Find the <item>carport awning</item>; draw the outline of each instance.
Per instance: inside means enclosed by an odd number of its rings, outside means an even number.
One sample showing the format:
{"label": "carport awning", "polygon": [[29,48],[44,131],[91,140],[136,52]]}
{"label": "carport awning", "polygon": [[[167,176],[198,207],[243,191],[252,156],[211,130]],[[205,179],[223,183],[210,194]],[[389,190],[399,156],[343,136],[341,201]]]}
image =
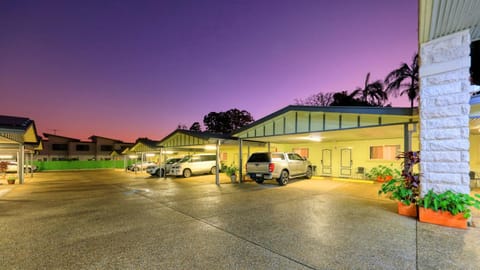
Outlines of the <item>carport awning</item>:
{"label": "carport awning", "polygon": [[[166,148],[172,151],[184,151],[197,152],[202,151],[215,150],[215,146],[219,140],[222,145],[239,145],[239,139],[225,134],[221,134],[205,132],[193,131],[177,129],[165,138],[159,143],[159,147]],[[264,144],[263,142],[259,142],[247,140],[243,142],[244,145],[263,146]]]}
{"label": "carport awning", "polygon": [[291,143],[298,143],[310,141],[329,141],[347,140],[372,137],[379,138],[395,138],[402,137],[404,133],[403,127],[398,127],[407,124],[414,124],[418,122],[418,113],[416,109],[404,108],[385,108],[363,107],[328,107],[306,106],[289,106],[255,122],[251,125],[237,131],[234,135],[244,139],[250,139],[260,141]]}
{"label": "carport awning", "polygon": [[0,115],[0,144],[27,144],[32,148],[38,145],[40,141],[36,131],[36,129],[34,121],[27,118],[21,117],[10,116]]}

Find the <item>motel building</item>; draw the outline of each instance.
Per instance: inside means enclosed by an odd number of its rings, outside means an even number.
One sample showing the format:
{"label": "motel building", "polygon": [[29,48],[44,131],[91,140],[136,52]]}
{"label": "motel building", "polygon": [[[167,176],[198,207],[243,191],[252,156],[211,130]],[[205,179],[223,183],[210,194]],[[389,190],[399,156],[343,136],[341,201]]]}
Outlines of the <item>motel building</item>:
{"label": "motel building", "polygon": [[[400,108],[324,107],[289,106],[271,114],[237,131],[229,139],[212,136],[205,140],[195,141],[197,136],[176,131],[160,142],[158,147],[163,149],[180,147],[187,151],[216,151],[219,162],[239,164],[244,174],[244,165],[249,154],[254,151],[295,151],[308,158],[315,167],[315,175],[361,179],[368,170],[380,164],[398,166],[402,162],[395,159],[396,153],[410,150],[421,151],[420,171],[422,175],[421,187],[423,193],[431,189],[435,192],[442,192],[448,189],[468,194],[471,186],[476,186],[476,179],[480,173],[480,121],[478,87],[480,68],[480,1],[474,0],[457,1],[437,0],[419,0],[420,105],[418,109]],[[245,145],[245,142],[255,142],[264,144]]]}
{"label": "motel building", "polygon": [[[365,173],[380,164],[400,168],[402,161],[394,159],[398,153],[411,150],[421,152],[421,160],[419,168],[421,175],[421,188],[423,193],[431,189],[435,192],[442,192],[448,189],[458,192],[469,193],[471,187],[479,187],[480,171],[480,85],[480,0],[453,1],[443,0],[419,0],[419,35],[420,77],[419,108],[327,107],[289,106],[272,113],[229,135],[176,130],[153,145],[139,141],[123,154],[135,153],[143,159],[162,161],[168,158],[197,153],[217,153],[215,181],[218,185],[220,164],[236,164],[240,169],[240,182],[245,178],[245,163],[251,153],[259,151],[294,151],[309,159],[315,167],[314,174],[318,176],[338,177],[352,179],[365,179]],[[30,125],[34,121],[16,118],[21,125],[7,121],[0,131],[0,154],[16,157],[20,166],[24,166],[28,154],[33,153],[38,142],[35,129]],[[23,182],[23,173],[19,171],[20,182]]]}

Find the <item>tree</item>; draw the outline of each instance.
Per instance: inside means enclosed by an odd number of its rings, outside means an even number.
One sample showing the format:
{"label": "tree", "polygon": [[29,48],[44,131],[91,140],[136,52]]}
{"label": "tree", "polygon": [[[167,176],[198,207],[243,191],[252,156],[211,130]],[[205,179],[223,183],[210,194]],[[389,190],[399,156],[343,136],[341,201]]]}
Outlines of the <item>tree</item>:
{"label": "tree", "polygon": [[251,115],[248,111],[235,109],[230,110],[225,112],[211,112],[204,117],[203,121],[207,131],[211,132],[220,133],[230,133],[235,130],[244,126],[254,121],[253,117]]}
{"label": "tree", "polygon": [[319,92],[319,93],[311,95],[305,99],[295,99],[295,104],[298,105],[323,106],[330,106],[334,99],[333,98],[334,93],[332,92],[325,93]]}
{"label": "tree", "polygon": [[194,122],[191,126],[189,130],[192,131],[201,131],[201,127],[199,122]]}
{"label": "tree", "polygon": [[413,57],[411,66],[403,62],[398,69],[394,70],[388,74],[385,80],[386,88],[386,93],[392,94],[396,97],[406,94],[410,102],[410,107],[413,108],[415,99],[417,99],[419,92],[419,75],[418,56],[417,52]]}
{"label": "tree", "polygon": [[186,130],[187,128],[188,127],[184,124],[179,123],[177,126],[177,129]]}
{"label": "tree", "polygon": [[371,83],[369,81],[370,77],[370,73],[367,73],[363,88],[358,88],[355,90],[360,93],[361,97],[361,101],[362,101],[371,105],[369,106],[379,106],[379,107],[383,106],[388,99],[388,95],[386,93],[383,89],[383,83],[379,80],[375,81]]}
{"label": "tree", "polygon": [[367,102],[363,101],[355,97],[358,96],[360,92],[359,90],[356,90],[351,92],[350,94],[346,91],[337,92],[333,94],[333,100],[330,106],[372,106]]}

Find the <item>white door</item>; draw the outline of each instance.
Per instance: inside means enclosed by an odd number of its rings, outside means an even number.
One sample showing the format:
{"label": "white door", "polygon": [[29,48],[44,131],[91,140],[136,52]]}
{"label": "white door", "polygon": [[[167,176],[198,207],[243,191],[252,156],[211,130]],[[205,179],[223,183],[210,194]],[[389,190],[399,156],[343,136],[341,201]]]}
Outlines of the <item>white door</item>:
{"label": "white door", "polygon": [[340,155],[341,159],[340,164],[340,176],[343,177],[350,177],[352,173],[352,162],[353,164],[352,157],[352,150],[349,148],[342,148],[343,149],[340,149],[341,153]]}

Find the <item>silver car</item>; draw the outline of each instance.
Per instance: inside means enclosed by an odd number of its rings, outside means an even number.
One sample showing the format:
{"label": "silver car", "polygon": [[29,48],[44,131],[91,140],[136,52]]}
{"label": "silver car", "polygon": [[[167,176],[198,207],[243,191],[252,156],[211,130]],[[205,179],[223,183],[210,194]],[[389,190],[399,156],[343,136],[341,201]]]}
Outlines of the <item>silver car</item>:
{"label": "silver car", "polygon": [[167,175],[168,175],[171,169],[172,165],[181,160],[181,158],[170,158],[172,159],[167,159],[166,162],[161,164],[160,166],[155,164],[156,165],[151,165],[147,167],[146,172],[152,175],[153,176],[164,177],[166,171]]}

